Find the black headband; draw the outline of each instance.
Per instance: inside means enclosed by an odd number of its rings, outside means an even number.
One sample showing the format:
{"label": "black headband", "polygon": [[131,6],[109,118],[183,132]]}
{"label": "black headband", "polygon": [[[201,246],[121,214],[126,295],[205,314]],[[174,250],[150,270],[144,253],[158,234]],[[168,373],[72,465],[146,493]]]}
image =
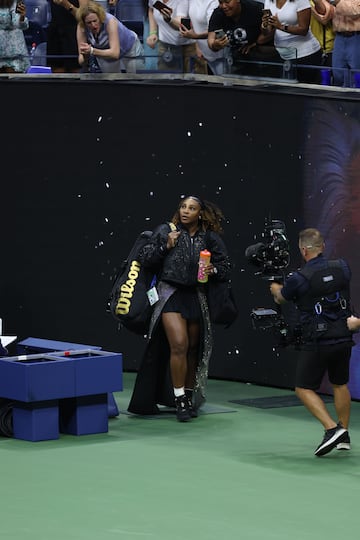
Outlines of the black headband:
{"label": "black headband", "polygon": [[193,195],[189,195],[185,197],[184,198],[183,200],[190,198],[194,199],[200,205],[201,209],[204,209],[205,207],[205,205],[203,201],[198,197]]}

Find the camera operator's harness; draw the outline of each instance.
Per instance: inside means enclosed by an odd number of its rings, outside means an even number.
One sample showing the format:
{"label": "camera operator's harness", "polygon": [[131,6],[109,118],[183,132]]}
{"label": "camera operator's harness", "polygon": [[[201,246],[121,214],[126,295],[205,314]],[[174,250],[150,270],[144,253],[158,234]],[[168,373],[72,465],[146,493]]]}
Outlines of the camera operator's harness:
{"label": "camera operator's harness", "polygon": [[296,302],[300,312],[308,314],[307,321],[302,324],[302,332],[303,342],[315,341],[319,339],[324,340],[336,338],[346,338],[352,334],[348,329],[346,323],[346,319],[350,314],[350,302],[349,281],[346,279],[340,259],[327,261],[327,266],[321,269],[315,268],[304,268],[298,272],[307,279],[310,285],[308,291],[300,298]]}

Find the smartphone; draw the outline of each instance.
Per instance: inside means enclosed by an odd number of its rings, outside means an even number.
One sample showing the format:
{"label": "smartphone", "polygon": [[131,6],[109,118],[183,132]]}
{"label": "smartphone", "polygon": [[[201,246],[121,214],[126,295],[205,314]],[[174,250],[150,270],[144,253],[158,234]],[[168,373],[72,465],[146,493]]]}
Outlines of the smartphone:
{"label": "smartphone", "polygon": [[187,28],[189,31],[191,28],[191,23],[190,18],[181,18],[181,24]]}
{"label": "smartphone", "polygon": [[24,0],[17,0],[16,5],[16,11],[18,14],[18,7],[24,5]]}
{"label": "smartphone", "polygon": [[269,17],[272,16],[272,13],[270,9],[263,9],[262,11],[262,15],[265,16]]}
{"label": "smartphone", "polygon": [[160,11],[164,9],[166,9],[172,12],[172,9],[164,3],[159,0],[158,0],[153,4],[153,8],[154,8]]}
{"label": "smartphone", "polygon": [[220,39],[224,37],[226,35],[223,29],[217,29],[219,30],[215,30],[215,37],[216,39]]}

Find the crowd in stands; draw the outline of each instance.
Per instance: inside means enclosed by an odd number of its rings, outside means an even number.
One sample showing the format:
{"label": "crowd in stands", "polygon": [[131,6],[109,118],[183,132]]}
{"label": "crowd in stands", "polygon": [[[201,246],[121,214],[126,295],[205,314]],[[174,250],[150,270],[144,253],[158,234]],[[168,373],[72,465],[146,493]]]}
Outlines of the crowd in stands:
{"label": "crowd in stands", "polygon": [[[340,86],[358,86],[360,67],[360,3],[355,0],[189,0],[54,0],[0,0],[0,73],[27,72],[32,59],[30,51],[34,42],[46,46],[45,63],[53,73],[75,73],[80,71],[98,73],[138,72],[147,70],[147,57],[156,58],[155,70],[163,73],[178,72],[216,75],[231,74],[261,77],[282,77],[291,71],[287,76],[306,83],[321,83],[323,73],[327,74],[329,84]],[[38,25],[34,19],[36,2],[49,13],[45,23]],[[131,21],[123,19],[121,7],[137,8],[137,15]]]}

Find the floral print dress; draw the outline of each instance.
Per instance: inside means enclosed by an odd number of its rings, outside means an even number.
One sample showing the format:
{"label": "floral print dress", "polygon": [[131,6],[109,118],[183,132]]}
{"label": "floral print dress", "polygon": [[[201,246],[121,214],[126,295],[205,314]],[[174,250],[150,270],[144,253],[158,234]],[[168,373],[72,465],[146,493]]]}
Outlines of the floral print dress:
{"label": "floral print dress", "polygon": [[20,15],[16,13],[16,2],[9,8],[0,8],[0,68],[6,67],[14,69],[15,72],[26,72],[30,64],[29,58],[23,31],[29,27],[28,19],[25,17],[24,21],[20,22]]}

